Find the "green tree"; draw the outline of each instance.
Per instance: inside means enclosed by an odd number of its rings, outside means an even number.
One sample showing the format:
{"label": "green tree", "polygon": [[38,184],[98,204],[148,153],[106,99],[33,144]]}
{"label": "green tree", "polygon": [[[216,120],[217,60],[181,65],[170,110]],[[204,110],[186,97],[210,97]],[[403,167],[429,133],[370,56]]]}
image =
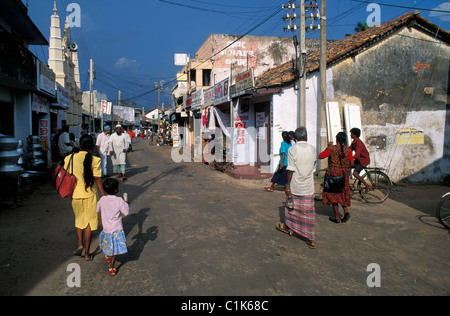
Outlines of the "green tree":
{"label": "green tree", "polygon": [[[368,22],[358,22],[356,27],[354,29],[355,33],[358,33],[366,30],[370,28],[370,26],[366,23]],[[349,36],[353,34],[351,34],[347,33],[344,35]]]}
{"label": "green tree", "polygon": [[366,23],[368,22],[358,22],[357,25],[354,30],[355,32],[356,33],[360,33],[358,32],[364,31],[370,28],[368,24]]}

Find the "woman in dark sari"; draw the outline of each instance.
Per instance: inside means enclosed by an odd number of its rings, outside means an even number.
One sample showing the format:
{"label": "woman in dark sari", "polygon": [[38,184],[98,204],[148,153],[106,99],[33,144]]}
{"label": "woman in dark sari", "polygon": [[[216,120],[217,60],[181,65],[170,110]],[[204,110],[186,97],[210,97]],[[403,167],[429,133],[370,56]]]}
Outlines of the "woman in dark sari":
{"label": "woman in dark sari", "polygon": [[327,149],[319,155],[319,159],[328,158],[328,175],[333,176],[345,176],[345,185],[344,189],[341,193],[323,192],[323,204],[328,205],[332,205],[334,213],[334,217],[328,218],[335,223],[340,223],[341,220],[339,212],[339,205],[341,205],[344,211],[344,217],[342,218],[342,222],[346,222],[351,218],[348,209],[351,205],[350,189],[349,182],[350,169],[353,164],[353,157],[351,149],[345,145],[346,141],[346,134],[343,132],[339,132],[336,137],[336,146],[329,142]]}

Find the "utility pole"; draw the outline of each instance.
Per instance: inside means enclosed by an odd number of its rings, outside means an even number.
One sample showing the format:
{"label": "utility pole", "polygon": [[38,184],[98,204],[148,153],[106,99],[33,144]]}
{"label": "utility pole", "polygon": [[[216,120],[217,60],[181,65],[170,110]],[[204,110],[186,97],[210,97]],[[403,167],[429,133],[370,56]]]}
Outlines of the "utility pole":
{"label": "utility pole", "polygon": [[299,67],[298,71],[299,75],[299,92],[298,99],[299,97],[298,105],[299,103],[298,121],[298,126],[306,126],[306,70],[305,72],[306,65],[306,31],[305,27],[306,23],[306,19],[305,15],[306,11],[305,4],[305,0],[300,0],[300,25],[299,34],[300,42]]}
{"label": "utility pole", "polygon": [[327,47],[326,24],[326,0],[321,0],[321,6],[320,29],[320,65],[319,63],[320,71],[319,75],[320,79],[320,84],[319,119],[320,122],[319,125],[320,132],[318,152],[326,148],[327,143],[326,126],[327,126],[326,119],[326,103],[327,99],[326,88],[327,54]]}
{"label": "utility pole", "polygon": [[93,104],[94,104],[93,99],[94,95],[93,97],[94,77],[94,64],[92,59],[90,59],[90,68],[89,72],[90,82],[90,99],[89,108],[90,120],[89,124],[90,128],[90,132],[93,133],[94,131],[94,121],[93,117],[94,113]]}
{"label": "utility pole", "polygon": [[[158,94],[158,111],[159,111],[161,106],[160,103],[160,92],[162,91],[163,87],[163,80],[158,81],[160,82],[155,82],[155,86],[157,90]],[[161,127],[161,122],[163,114],[164,112],[162,107],[161,112],[162,112],[160,118],[159,116],[158,132],[158,134]]]}
{"label": "utility pole", "polygon": [[[118,122],[116,123],[120,124],[121,114],[121,90],[119,90],[118,93]],[[113,120],[114,122],[114,117]]]}
{"label": "utility pole", "polygon": [[[289,10],[288,14],[283,17],[284,22],[289,21],[289,26],[284,26],[284,31],[289,30],[293,32],[299,30],[300,49],[296,57],[298,61],[297,64],[297,70],[299,78],[298,81],[298,92],[297,113],[298,111],[297,120],[297,126],[306,126],[306,57],[307,53],[306,42],[306,32],[310,30],[319,29],[320,27],[314,25],[314,20],[317,19],[319,14],[315,15],[313,10],[318,9],[317,0],[300,0],[299,6],[292,3],[296,0],[289,0],[289,4],[281,6],[284,10]],[[306,19],[312,19],[310,26],[306,27]],[[292,22],[299,17],[299,27]],[[295,12],[296,7],[300,9],[300,14],[298,17]],[[297,41],[294,40],[296,47],[297,52]],[[311,12],[311,15],[306,15],[307,12]]]}

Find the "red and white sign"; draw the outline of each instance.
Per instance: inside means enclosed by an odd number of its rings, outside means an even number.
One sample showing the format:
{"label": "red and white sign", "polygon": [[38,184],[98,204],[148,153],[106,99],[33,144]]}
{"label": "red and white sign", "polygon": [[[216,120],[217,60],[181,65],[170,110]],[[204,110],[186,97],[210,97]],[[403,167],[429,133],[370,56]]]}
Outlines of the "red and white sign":
{"label": "red and white sign", "polygon": [[47,142],[49,138],[49,120],[47,119],[40,119],[39,122],[39,135],[40,141],[45,142]]}

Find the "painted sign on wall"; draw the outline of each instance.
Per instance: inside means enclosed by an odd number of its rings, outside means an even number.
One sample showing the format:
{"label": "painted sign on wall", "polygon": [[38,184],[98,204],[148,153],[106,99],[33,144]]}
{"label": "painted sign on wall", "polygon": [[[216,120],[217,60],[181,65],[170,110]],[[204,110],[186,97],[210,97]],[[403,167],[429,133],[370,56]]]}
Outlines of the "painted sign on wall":
{"label": "painted sign on wall", "polygon": [[222,48],[227,47],[216,57],[215,64],[215,68],[229,68],[233,64],[239,66],[245,66],[257,68],[257,60],[254,56],[258,55],[258,41],[239,41],[225,40],[217,46],[222,49]]}

